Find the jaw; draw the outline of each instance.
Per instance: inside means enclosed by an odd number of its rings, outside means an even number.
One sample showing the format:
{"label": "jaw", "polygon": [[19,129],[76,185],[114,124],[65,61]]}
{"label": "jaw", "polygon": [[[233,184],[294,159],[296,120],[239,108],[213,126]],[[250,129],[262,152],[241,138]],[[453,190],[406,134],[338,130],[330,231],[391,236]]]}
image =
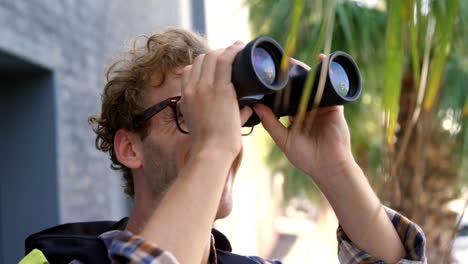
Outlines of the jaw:
{"label": "jaw", "polygon": [[231,213],[232,209],[232,187],[233,183],[234,175],[235,174],[232,168],[231,169],[228,173],[228,175],[224,186],[223,191],[218,208],[215,219],[219,219],[226,218]]}
{"label": "jaw", "polygon": [[231,213],[233,205],[232,196],[232,190],[236,174],[241,164],[243,155],[243,147],[239,154],[233,163],[228,173],[218,208],[217,214],[215,219],[222,219],[227,217]]}

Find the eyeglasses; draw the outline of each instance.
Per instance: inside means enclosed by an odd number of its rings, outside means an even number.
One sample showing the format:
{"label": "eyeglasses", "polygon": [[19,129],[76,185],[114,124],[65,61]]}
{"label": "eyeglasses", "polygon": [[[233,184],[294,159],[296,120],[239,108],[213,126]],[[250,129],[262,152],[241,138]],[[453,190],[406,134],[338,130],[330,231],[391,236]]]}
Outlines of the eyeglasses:
{"label": "eyeglasses", "polygon": [[[172,110],[175,117],[175,120],[179,131],[185,134],[189,134],[189,130],[186,123],[182,113],[180,110],[180,104],[177,103],[181,100],[181,96],[174,96],[176,97],[171,97],[152,106],[147,109],[133,119],[133,124],[135,129],[141,129],[144,123],[148,120],[166,108],[170,106]],[[246,128],[242,128],[241,132],[242,136],[246,136],[250,135],[253,131],[253,127]]]}
{"label": "eyeglasses", "polygon": [[135,129],[140,129],[146,121],[150,119],[157,114],[169,106],[171,107],[175,116],[176,123],[179,131],[185,134],[189,134],[188,129],[182,114],[177,104],[181,99],[180,95],[175,97],[171,97],[148,108],[142,113],[134,118],[133,122]]}

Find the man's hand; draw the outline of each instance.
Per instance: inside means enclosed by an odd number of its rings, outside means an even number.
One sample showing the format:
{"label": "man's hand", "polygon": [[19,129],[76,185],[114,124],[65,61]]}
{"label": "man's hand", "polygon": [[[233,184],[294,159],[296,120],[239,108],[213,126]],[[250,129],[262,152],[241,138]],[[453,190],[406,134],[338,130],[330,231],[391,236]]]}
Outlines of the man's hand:
{"label": "man's hand", "polygon": [[[371,255],[388,263],[394,263],[403,258],[405,254],[404,248],[394,227],[387,216],[382,205],[370,186],[364,174],[354,160],[351,151],[349,130],[344,117],[343,106],[335,106],[317,109],[306,114],[303,124],[298,124],[292,116],[293,125],[287,129],[280,123],[269,108],[263,105],[255,105],[254,109],[260,118],[265,128],[270,134],[275,142],[283,151],[292,164],[303,171],[312,178],[330,203],[341,225],[348,236],[358,247]],[[304,65],[300,62],[292,60],[293,63]],[[319,58],[324,59],[325,55],[321,54]]]}
{"label": "man's hand", "polygon": [[246,107],[239,111],[235,89],[231,81],[232,64],[237,53],[246,45],[239,41],[225,49],[220,49],[204,54],[200,55],[195,59],[193,64],[185,67],[182,79],[182,110],[189,129],[192,142],[192,153],[196,153],[215,150],[224,152],[229,155],[224,158],[232,160],[237,157],[242,147],[241,132],[241,124],[249,118],[252,112],[251,107]]}
{"label": "man's hand", "polygon": [[211,229],[217,213],[229,173],[233,166],[237,166],[236,157],[241,156],[242,143],[241,138],[241,123],[246,121],[252,113],[252,108],[245,108],[239,111],[235,90],[231,81],[232,64],[236,54],[245,46],[241,42],[237,42],[228,48],[214,51],[198,56],[192,65],[185,67],[182,79],[182,90],[181,109],[188,127],[191,144],[191,151],[189,157],[177,177],[164,196],[143,230],[140,234],[149,241],[157,244],[174,255],[180,263],[207,263],[211,242],[210,237]]}
{"label": "man's hand", "polygon": [[[321,176],[325,175],[324,170],[339,169],[347,163],[353,161],[350,144],[350,136],[348,127],[344,117],[343,106],[335,106],[320,108],[306,114],[303,124],[294,121],[295,117],[289,117],[293,124],[288,128],[284,127],[277,119],[270,109],[264,105],[255,105],[254,109],[260,118],[264,127],[271,135],[274,141],[285,154],[292,164],[317,181],[321,181]],[[311,68],[297,60],[290,59],[290,63],[297,64],[310,69]],[[325,54],[320,54],[319,59],[321,60],[325,58]]]}

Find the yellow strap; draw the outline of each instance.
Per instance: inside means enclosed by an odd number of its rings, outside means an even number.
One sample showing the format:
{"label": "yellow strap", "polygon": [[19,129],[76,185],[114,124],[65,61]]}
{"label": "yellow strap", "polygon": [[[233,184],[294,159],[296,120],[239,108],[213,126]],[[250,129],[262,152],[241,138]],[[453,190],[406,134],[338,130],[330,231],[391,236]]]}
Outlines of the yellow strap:
{"label": "yellow strap", "polygon": [[48,260],[47,260],[42,252],[43,251],[37,250],[39,249],[34,249],[18,263],[21,264],[49,264]]}

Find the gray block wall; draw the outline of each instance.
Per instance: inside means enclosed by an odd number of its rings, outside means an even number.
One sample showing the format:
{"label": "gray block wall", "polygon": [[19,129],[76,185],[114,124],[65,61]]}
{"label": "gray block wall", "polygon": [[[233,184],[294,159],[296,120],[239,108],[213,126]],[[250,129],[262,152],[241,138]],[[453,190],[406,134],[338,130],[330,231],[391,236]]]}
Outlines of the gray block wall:
{"label": "gray block wall", "polygon": [[[193,14],[192,4],[197,6],[204,1],[178,0],[174,1],[162,0],[140,0],[136,1],[120,0],[36,0],[0,0],[0,54],[6,54],[35,66],[45,69],[48,73],[52,94],[49,101],[40,102],[54,105],[55,115],[50,118],[55,124],[55,142],[50,146],[56,154],[56,186],[51,192],[57,192],[57,214],[59,223],[91,220],[114,219],[126,215],[128,207],[121,189],[121,178],[109,168],[110,164],[108,156],[96,150],[94,144],[94,135],[86,119],[99,111],[100,97],[104,82],[104,70],[113,57],[124,48],[125,42],[140,34],[150,32],[163,25],[183,26],[190,29],[194,17],[195,26],[204,24],[196,14],[203,16],[202,12]],[[1,122],[0,130],[12,129],[6,122]],[[10,67],[7,63],[2,65],[2,56],[0,56],[0,71]],[[0,173],[0,183],[5,181],[6,177],[12,176]],[[15,89],[15,86],[5,86],[0,89]],[[28,166],[28,160],[16,161]],[[41,171],[36,171],[36,177],[41,177]],[[37,200],[41,196],[38,189]],[[29,79],[28,75],[24,73],[24,78]],[[44,107],[39,104],[33,107]],[[14,110],[1,108],[5,111]],[[203,32],[204,28],[197,28]],[[8,153],[2,153],[2,157]]]}

